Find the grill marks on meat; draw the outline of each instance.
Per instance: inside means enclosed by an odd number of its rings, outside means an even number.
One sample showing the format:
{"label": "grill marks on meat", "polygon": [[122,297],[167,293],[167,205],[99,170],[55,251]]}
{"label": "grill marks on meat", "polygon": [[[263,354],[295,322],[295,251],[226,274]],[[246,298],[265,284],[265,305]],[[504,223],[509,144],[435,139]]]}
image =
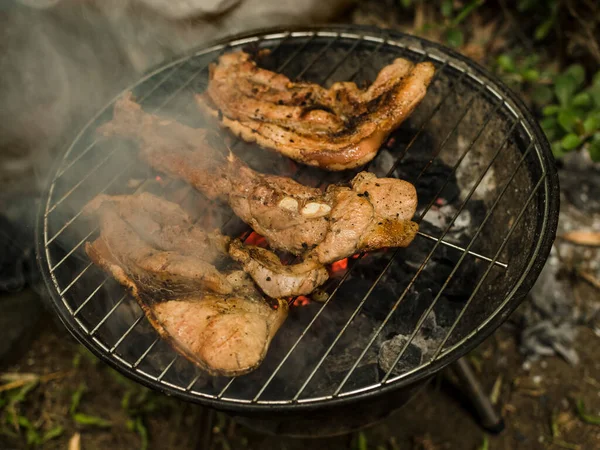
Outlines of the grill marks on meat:
{"label": "grill marks on meat", "polygon": [[100,221],[100,236],[92,243],[86,242],[85,249],[91,260],[125,286],[140,305],[149,321],[162,337],[169,341],[178,352],[211,374],[233,376],[244,374],[256,368],[262,361],[276,332],[287,317],[288,306],[284,300],[277,300],[275,308],[270,306],[243,271],[220,272],[213,264],[223,262],[230,239],[215,233],[206,233],[194,226],[185,212],[176,205],[150,194],[144,194],[129,196],[98,196],[85,207],[87,217],[94,217]]}
{"label": "grill marks on meat", "polygon": [[279,152],[297,161],[330,170],[341,170],[358,167],[372,160],[382,144],[393,130],[397,128],[423,99],[434,72],[434,66],[429,62],[414,64],[401,57],[382,69],[374,83],[366,90],[361,90],[352,82],[335,83],[328,90],[316,84],[291,82],[287,77],[258,67],[246,52],[235,52],[220,56],[218,64],[210,65],[209,84],[206,92],[196,96],[200,108],[242,139]]}

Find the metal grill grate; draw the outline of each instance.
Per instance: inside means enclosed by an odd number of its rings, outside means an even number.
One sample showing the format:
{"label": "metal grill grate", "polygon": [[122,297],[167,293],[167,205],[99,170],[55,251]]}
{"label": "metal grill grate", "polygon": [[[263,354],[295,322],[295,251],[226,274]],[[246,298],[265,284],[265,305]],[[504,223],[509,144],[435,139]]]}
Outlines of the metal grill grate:
{"label": "metal grill grate", "polygon": [[[349,258],[347,269],[326,286],[327,300],[321,304],[312,303],[297,319],[293,310],[284,326],[286,339],[277,337],[264,363],[255,373],[237,378],[208,377],[170,349],[151,329],[137,304],[111,279],[90,263],[82,248],[98,231],[81,220],[81,207],[98,193],[158,192],[182,202],[200,200],[192,189],[175,180],[165,180],[137,162],[134,151],[122,143],[96,141],[93,130],[111,116],[112,103],[89,123],[66,152],[50,185],[41,218],[40,253],[57,311],[69,329],[93,351],[122,372],[146,384],[195,401],[223,405],[281,406],[334,402],[369,392],[383,392],[426,377],[472,348],[505,319],[535,280],[554,236],[556,221],[556,182],[545,142],[521,105],[504,88],[472,64],[432,44],[410,37],[367,28],[335,28],[293,31],[270,31],[221,43],[188,55],[152,72],[131,88],[146,111],[176,111],[181,120],[198,125],[191,95],[206,88],[208,64],[225,52],[243,48],[270,48],[270,68],[290,76],[325,84],[340,80],[365,81],[398,56],[435,63],[436,73],[426,98],[381,152],[395,159],[384,164],[381,153],[366,167],[381,176],[397,176],[411,155],[426,155],[420,167],[408,177],[419,193],[418,223],[427,224],[430,213],[445,209],[439,203],[451,185],[461,191],[447,202],[451,210],[435,233],[422,226],[417,239],[424,250],[418,261],[411,261],[411,276],[395,280],[398,261],[410,261],[413,246]],[[456,300],[443,333],[428,339],[429,352],[418,364],[396,371],[434,314],[439,312],[465,265],[474,273],[469,292]],[[386,332],[398,332],[393,325],[402,308],[419,308],[389,368],[370,377],[356,377]],[[400,287],[400,293],[387,303],[387,310],[371,319],[372,329],[361,330],[362,348],[355,349],[343,372],[332,376],[327,363],[345,353],[349,335],[356,341],[358,323],[368,306],[383,302],[378,292],[392,281]],[[355,174],[327,174],[255,151],[248,158],[272,159],[273,167],[287,167],[291,176],[304,183],[323,186]],[[432,260],[449,259],[448,272],[425,304],[414,296],[415,286],[431,272]],[[344,289],[352,279],[369,283],[355,300],[349,301]],[[309,364],[300,364],[303,353],[316,341],[320,346]],[[468,211],[468,233],[452,239]],[[225,230],[238,220],[232,214],[221,221]],[[478,213],[468,210],[476,201],[485,208]],[[364,275],[365,266],[379,267],[375,274]],[[439,175],[435,171],[442,159],[447,170]],[[234,142],[234,151],[248,147],[245,143]],[[436,183],[429,197],[419,194]]]}

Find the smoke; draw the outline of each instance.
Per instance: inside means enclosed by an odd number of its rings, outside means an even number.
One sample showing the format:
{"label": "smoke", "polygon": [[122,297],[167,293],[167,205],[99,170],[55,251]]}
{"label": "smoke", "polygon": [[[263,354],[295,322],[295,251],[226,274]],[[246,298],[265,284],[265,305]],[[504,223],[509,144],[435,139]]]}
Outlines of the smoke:
{"label": "smoke", "polygon": [[101,0],[21,0],[17,1],[0,1],[0,68],[2,75],[0,79],[0,189],[3,193],[42,188],[57,156],[76,132],[94,113],[98,108],[149,69],[176,55],[214,39],[260,27],[280,25],[307,24],[331,20],[351,0],[336,0],[327,2],[282,0]]}

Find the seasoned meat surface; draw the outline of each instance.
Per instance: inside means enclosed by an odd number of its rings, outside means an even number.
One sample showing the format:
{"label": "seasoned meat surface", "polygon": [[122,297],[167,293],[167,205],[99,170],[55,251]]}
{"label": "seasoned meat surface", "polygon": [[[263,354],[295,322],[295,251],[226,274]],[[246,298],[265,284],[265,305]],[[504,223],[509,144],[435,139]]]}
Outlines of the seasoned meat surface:
{"label": "seasoned meat surface", "polygon": [[[225,200],[231,207],[235,214],[266,239],[272,248],[303,256],[305,262],[299,267],[276,265],[276,255],[266,256],[266,252],[234,246],[238,250],[229,254],[239,262],[265,292],[276,297],[306,293],[326,280],[323,266],[362,251],[370,251],[385,247],[403,247],[409,245],[419,229],[412,219],[417,207],[417,195],[414,186],[406,181],[390,178],[379,178],[369,172],[361,172],[347,185],[330,185],[324,190],[305,186],[287,177],[259,173],[249,167],[231,152],[226,157],[208,140],[208,132],[194,129],[162,117],[146,113],[127,95],[117,101],[113,120],[99,128],[104,135],[118,135],[136,140],[139,144],[142,159],[158,170],[187,181],[210,198]],[[177,130],[177,136],[160,124],[167,122]]]}
{"label": "seasoned meat surface", "polygon": [[341,170],[358,167],[372,160],[383,142],[412,112],[424,97],[434,72],[434,66],[429,62],[414,64],[400,57],[381,70],[375,82],[366,90],[361,90],[352,82],[337,82],[328,89],[315,84],[293,82],[283,75],[259,68],[247,53],[239,51],[221,56],[218,63],[210,66],[209,84],[205,93],[197,95],[199,107],[235,134],[245,140],[279,152],[302,163],[330,170]]}
{"label": "seasoned meat surface", "polygon": [[129,291],[139,304],[153,327],[180,353],[211,374],[234,376],[246,373],[256,368],[262,361],[275,334],[287,317],[287,302],[277,299],[274,305],[270,305],[242,270],[220,272],[213,264],[227,256],[223,253],[230,240],[217,234],[209,235],[192,224],[186,214],[176,205],[148,193],[131,196],[98,196],[85,207],[86,216],[97,218],[100,224],[100,235],[93,243],[87,242],[84,248],[92,261],[110,274]]}
{"label": "seasoned meat surface", "polygon": [[243,244],[238,240],[233,240],[229,248],[229,253],[231,257],[242,264],[244,271],[250,275],[260,287],[265,294],[276,298],[310,294],[317,287],[324,283],[329,277],[327,270],[319,261],[313,258],[308,258],[297,264],[283,265],[278,257],[272,252],[263,248]]}

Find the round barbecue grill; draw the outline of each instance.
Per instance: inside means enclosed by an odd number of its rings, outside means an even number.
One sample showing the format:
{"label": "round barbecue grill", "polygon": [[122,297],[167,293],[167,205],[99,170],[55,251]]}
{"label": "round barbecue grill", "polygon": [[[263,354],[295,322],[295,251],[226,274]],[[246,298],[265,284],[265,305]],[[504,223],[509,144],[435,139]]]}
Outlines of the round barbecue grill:
{"label": "round barbecue grill", "polygon": [[[532,287],[546,259],[555,235],[558,212],[558,180],[547,141],[523,103],[499,81],[469,60],[437,44],[404,34],[367,27],[332,26],[315,28],[265,30],[224,40],[194,51],[156,69],[128,89],[146,111],[169,115],[196,127],[203,124],[192,95],[206,89],[209,64],[223,53],[243,49],[259,55],[259,65],[285,74],[291,78],[329,85],[335,81],[352,80],[360,85],[373,80],[380,69],[397,57],[433,62],[437,70],[424,100],[364,170],[405,179],[415,184],[420,201],[416,216],[421,232],[409,247],[362,254],[331,265],[331,277],[318,298],[296,298],[287,320],[275,338],[263,363],[252,373],[234,378],[208,376],[159,338],[132,297],[88,259],[82,247],[97,236],[97,226],[83,219],[80,208],[98,193],[119,194],[149,191],[197,209],[199,218],[208,216],[228,234],[257,239],[229,210],[210,204],[186,184],[152,171],[137,160],[135,147],[122,140],[98,140],[94,130],[112,116],[113,100],[89,122],[63,154],[51,178],[39,218],[38,257],[56,311],[69,331],[96,355],[123,374],[147,386],[181,398],[238,414],[269,418],[274,414],[298,414],[343,408],[348,404],[367,401],[398,407],[414,388],[479,344],[510,315]],[[320,186],[351,179],[357,171],[331,173],[300,165],[278,155],[234,140],[230,147],[250,165],[259,170],[289,176],[305,184]]]}

